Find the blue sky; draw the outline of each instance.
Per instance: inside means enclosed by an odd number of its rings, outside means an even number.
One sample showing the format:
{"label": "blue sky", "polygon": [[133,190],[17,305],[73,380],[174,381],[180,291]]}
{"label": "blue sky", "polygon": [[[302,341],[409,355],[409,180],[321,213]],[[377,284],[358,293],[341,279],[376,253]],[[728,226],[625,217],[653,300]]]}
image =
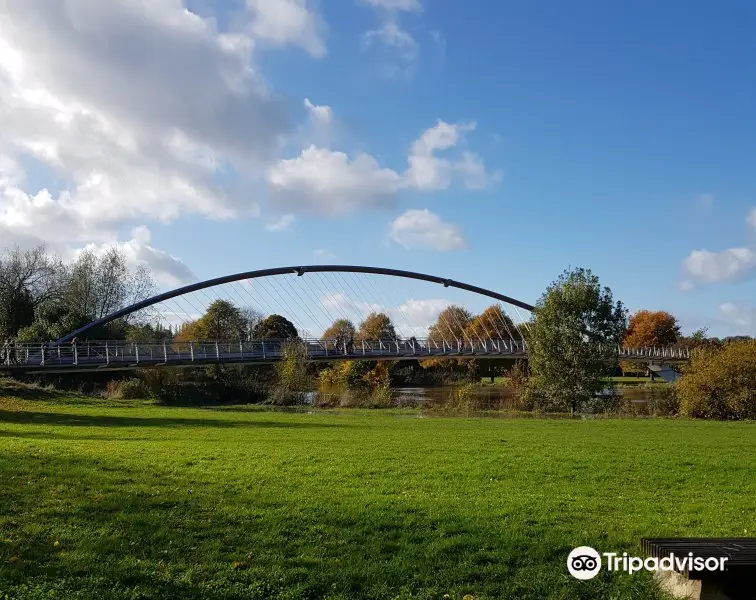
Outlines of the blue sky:
{"label": "blue sky", "polygon": [[[90,0],[70,1],[69,13],[43,0],[51,15],[42,18],[20,0],[11,0],[0,31],[9,42],[0,47],[0,84],[14,92],[16,117],[0,148],[0,235],[17,244],[41,240],[67,251],[119,241],[135,256],[163,270],[163,285],[263,267],[331,262],[388,266],[450,276],[531,302],[567,266],[589,266],[631,309],[666,309],[678,316],[687,331],[707,324],[715,334],[756,333],[756,207],[755,36],[753,3],[653,2],[464,2],[433,0],[300,0],[198,1],[159,0],[143,15],[135,2],[120,0],[96,9]],[[49,118],[50,128],[43,136],[32,125]],[[110,32],[108,47],[101,46],[101,31]],[[72,236],[59,231],[68,222]]]}

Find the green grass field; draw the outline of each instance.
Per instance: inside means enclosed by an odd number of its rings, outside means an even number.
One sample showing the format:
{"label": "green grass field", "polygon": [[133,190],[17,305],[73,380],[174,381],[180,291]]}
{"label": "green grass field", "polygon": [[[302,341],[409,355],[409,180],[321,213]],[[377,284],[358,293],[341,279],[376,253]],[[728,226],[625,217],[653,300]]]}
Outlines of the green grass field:
{"label": "green grass field", "polygon": [[756,424],[659,420],[575,420],[420,418],[412,412],[362,411],[283,413],[240,408],[212,409],[163,408],[139,402],[117,403],[26,391],[23,400],[0,392],[0,598],[123,599],[434,599],[489,598],[643,600],[659,598],[648,575],[601,574],[589,583],[571,579],[565,568],[566,554],[577,545],[592,545],[600,551],[636,552],[642,536],[751,536],[756,530]]}

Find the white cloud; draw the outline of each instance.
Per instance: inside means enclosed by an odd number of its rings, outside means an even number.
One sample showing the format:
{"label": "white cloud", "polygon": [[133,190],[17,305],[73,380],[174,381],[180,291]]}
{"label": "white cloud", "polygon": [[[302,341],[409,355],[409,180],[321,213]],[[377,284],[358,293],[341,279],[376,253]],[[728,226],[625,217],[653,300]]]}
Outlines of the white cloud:
{"label": "white cloud", "polygon": [[704,283],[715,283],[741,280],[756,268],[756,253],[747,248],[732,248],[721,252],[711,252],[707,250],[693,250],[683,263],[683,268],[689,280]]}
{"label": "white cloud", "polygon": [[367,31],[363,35],[363,48],[368,50],[376,41],[391,49],[395,52],[398,58],[410,67],[418,57],[419,51],[419,46],[417,42],[406,30],[402,29],[397,19],[393,17],[384,21],[380,28]]}
{"label": "white cloud", "polygon": [[414,336],[420,338],[426,338],[428,333],[428,329],[436,322],[440,313],[449,306],[452,305],[450,301],[443,299],[409,299],[392,311],[393,318],[402,325],[398,327],[400,335],[405,337]]}
{"label": "white cloud", "polygon": [[295,220],[295,216],[291,214],[286,214],[276,221],[272,223],[267,224],[265,227],[266,230],[272,232],[278,232],[288,230],[290,229]]}
{"label": "white cloud", "polygon": [[292,44],[300,46],[313,56],[318,58],[324,56],[326,51],[325,44],[321,36],[324,25],[317,15],[308,5],[307,0],[247,0],[247,8],[253,12],[254,16],[250,29],[254,37],[278,45]]}
{"label": "white cloud", "polygon": [[424,210],[409,210],[394,220],[390,227],[390,238],[397,243],[407,248],[427,248],[439,251],[449,251],[464,248],[467,242],[461,230],[457,225],[445,222],[437,215],[426,209]]}
{"label": "white cloud", "polygon": [[376,11],[381,23],[379,27],[366,31],[362,37],[363,50],[367,50],[377,45],[387,49],[391,58],[384,70],[388,76],[393,76],[399,73],[411,74],[418,60],[420,47],[416,39],[400,24],[400,13],[405,12],[420,13],[424,8],[419,0],[362,0],[362,3],[371,7]]}
{"label": "white cloud", "polygon": [[[282,160],[268,170],[267,181],[270,201],[277,210],[294,213],[302,212],[326,216],[339,216],[362,209],[389,208],[395,205],[398,192],[403,189],[430,191],[447,189],[457,179],[469,190],[483,189],[499,181],[501,174],[488,172],[482,160],[474,153],[467,151],[452,159],[438,156],[438,152],[450,150],[462,142],[465,133],[475,129],[475,123],[452,124],[439,120],[434,126],[424,131],[410,147],[407,170],[401,174],[391,169],[382,167],[373,156],[361,152],[351,159],[347,154],[311,144],[296,158]],[[306,105],[312,114],[318,108],[328,108],[329,121],[333,118],[330,107],[317,107],[307,100]]]}
{"label": "white cloud", "polygon": [[311,146],[302,151],[299,157],[281,161],[268,171],[267,178],[270,200],[278,209],[293,212],[313,213],[325,216],[337,216],[347,214],[362,208],[383,208],[393,206],[401,181],[400,176],[393,170],[380,167],[375,158],[367,154],[359,154],[351,159],[346,153]]}
{"label": "white cloud", "polygon": [[739,334],[744,335],[753,335],[756,331],[756,308],[743,306],[728,302],[719,306],[720,315],[730,328]]}
{"label": "white cloud", "polygon": [[398,334],[402,337],[414,336],[420,338],[427,337],[428,328],[435,323],[440,313],[446,308],[451,305],[450,301],[443,299],[409,299],[397,306],[385,306],[380,304],[356,300],[342,293],[338,292],[325,295],[321,299],[322,306],[334,320],[346,317],[353,321],[356,326],[371,312],[384,312],[390,317]]}
{"label": "white cloud", "polygon": [[365,4],[377,9],[382,9],[392,11],[396,11],[419,12],[423,10],[420,0],[360,0]]}
{"label": "white cloud", "polygon": [[438,153],[457,146],[462,140],[465,133],[474,131],[476,123],[465,123],[451,124],[439,119],[434,126],[424,131],[411,147],[408,160],[409,168],[405,175],[408,186],[421,190],[436,190],[449,188],[454,174],[461,174],[465,185],[469,189],[481,189],[500,180],[500,174],[496,173],[492,174],[488,173],[484,164],[478,156],[470,152],[463,152],[460,159],[452,160],[438,156]]}
{"label": "white cloud", "polygon": [[333,111],[331,107],[326,105],[315,105],[306,97],[303,103],[308,110],[311,120],[322,125],[330,125],[333,121]]}
{"label": "white cloud", "polygon": [[756,207],[749,212],[749,213],[746,218],[746,222],[749,227],[755,231],[756,231]]}
{"label": "white cloud", "polygon": [[[0,189],[0,234],[5,239],[86,242],[107,241],[125,224],[154,221],[170,221],[188,213],[214,219],[257,215],[260,209],[243,193],[217,186],[218,175],[233,169],[240,190],[248,190],[280,153],[289,125],[282,101],[272,98],[252,58],[257,41],[298,45],[319,56],[324,50],[315,15],[302,0],[249,1],[250,23],[240,31],[219,31],[214,20],[204,19],[186,9],[182,0],[111,0],[99,3],[93,0],[5,0],[0,18]],[[20,163],[36,160],[65,184],[61,191],[40,189],[25,180]]]}
{"label": "white cloud", "polygon": [[[140,264],[144,264],[148,266],[151,272],[159,284],[165,287],[174,287],[195,281],[196,277],[189,267],[178,258],[164,251],[154,248],[151,244],[151,234],[148,228],[144,226],[139,226],[132,231],[132,239],[115,244],[123,253],[128,263],[133,266]],[[89,244],[76,253],[85,250],[90,250],[96,253],[103,253],[114,245],[114,244]]]}

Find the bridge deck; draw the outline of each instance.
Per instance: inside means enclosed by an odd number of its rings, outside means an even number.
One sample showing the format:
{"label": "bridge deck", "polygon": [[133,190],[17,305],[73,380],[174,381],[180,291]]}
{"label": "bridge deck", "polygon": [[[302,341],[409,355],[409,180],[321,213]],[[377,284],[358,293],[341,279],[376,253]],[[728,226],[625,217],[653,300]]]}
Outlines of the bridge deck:
{"label": "bridge deck", "polygon": [[[218,363],[229,364],[261,364],[279,361],[292,341],[282,340],[212,341],[151,343],[117,341],[54,345],[32,344],[17,345],[0,355],[0,368],[16,370],[49,372],[95,370],[118,370],[154,366],[187,367]],[[422,360],[441,357],[490,359],[497,358],[528,359],[527,344],[520,340],[490,340],[486,341],[456,340],[450,341],[416,340],[385,340],[348,343],[314,340],[300,340],[309,361],[362,360]],[[617,359],[627,361],[666,362],[685,361],[689,356],[687,349],[671,348],[623,348],[617,347]]]}

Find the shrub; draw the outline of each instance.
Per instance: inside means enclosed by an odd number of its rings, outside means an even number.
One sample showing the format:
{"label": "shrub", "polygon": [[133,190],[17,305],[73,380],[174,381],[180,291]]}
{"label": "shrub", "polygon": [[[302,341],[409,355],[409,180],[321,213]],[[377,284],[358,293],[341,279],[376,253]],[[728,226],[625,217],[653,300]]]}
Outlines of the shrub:
{"label": "shrub", "polygon": [[151,390],[143,381],[137,378],[131,378],[122,380],[114,380],[107,382],[105,390],[106,398],[124,400],[137,399],[146,399],[152,396]]}
{"label": "shrub", "polygon": [[756,419],[756,339],[730,342],[720,348],[702,348],[694,351],[684,373],[676,385],[681,414],[696,418],[733,419]]}

